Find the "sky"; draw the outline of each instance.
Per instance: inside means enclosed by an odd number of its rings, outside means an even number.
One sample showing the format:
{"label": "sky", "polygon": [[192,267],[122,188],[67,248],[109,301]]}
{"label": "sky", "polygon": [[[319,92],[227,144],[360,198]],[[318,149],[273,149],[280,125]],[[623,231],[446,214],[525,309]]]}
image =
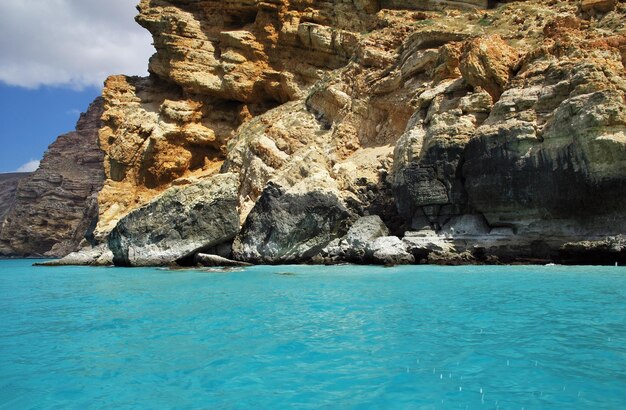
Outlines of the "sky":
{"label": "sky", "polygon": [[0,172],[28,171],[35,169],[47,147],[59,135],[73,130],[79,115],[100,92],[106,76],[115,74],[147,75],[148,58],[154,53],[149,33],[134,21],[138,0],[0,0]]}

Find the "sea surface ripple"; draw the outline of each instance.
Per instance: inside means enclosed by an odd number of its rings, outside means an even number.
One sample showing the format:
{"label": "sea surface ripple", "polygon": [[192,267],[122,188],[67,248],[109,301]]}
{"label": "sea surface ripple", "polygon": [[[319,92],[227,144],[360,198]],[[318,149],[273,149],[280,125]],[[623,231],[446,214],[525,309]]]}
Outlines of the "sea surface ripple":
{"label": "sea surface ripple", "polygon": [[245,408],[518,409],[626,409],[626,269],[619,267],[530,267],[526,266],[464,267],[260,266],[238,271],[175,270],[67,267],[59,268],[30,267],[31,260],[0,260],[0,409],[166,408]]}

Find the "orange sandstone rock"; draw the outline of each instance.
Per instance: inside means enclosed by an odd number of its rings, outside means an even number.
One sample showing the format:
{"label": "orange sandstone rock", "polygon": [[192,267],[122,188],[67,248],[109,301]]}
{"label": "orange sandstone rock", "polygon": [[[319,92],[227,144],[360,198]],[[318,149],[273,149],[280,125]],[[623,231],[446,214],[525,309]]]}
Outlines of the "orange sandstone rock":
{"label": "orange sandstone rock", "polygon": [[476,38],[465,43],[463,47],[460,59],[460,70],[467,83],[475,87],[480,87],[484,89],[496,100],[500,97],[511,76],[512,69],[518,58],[518,54],[516,50],[510,46],[498,35],[480,38]]}

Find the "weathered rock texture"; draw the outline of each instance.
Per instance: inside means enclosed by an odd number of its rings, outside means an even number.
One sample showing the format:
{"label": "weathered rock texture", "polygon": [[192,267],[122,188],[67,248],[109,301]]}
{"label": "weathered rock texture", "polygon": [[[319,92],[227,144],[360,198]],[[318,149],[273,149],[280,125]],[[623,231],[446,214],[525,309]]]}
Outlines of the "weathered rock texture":
{"label": "weathered rock texture", "polygon": [[233,174],[221,174],[207,180],[184,187],[172,187],[148,204],[135,210],[120,220],[108,238],[108,245],[113,253],[113,262],[117,265],[131,266],[152,265],[165,265],[187,258],[192,258],[197,253],[233,239],[239,229],[239,218],[237,212],[237,177]]}
{"label": "weathered rock texture", "polygon": [[626,237],[622,235],[612,237],[608,237],[602,240],[594,241],[583,241],[572,243],[568,243],[562,246],[560,251],[562,259],[570,263],[585,264],[603,264],[607,261],[613,261],[617,264],[623,265],[626,261]]}
{"label": "weathered rock texture", "polygon": [[9,256],[63,256],[78,249],[82,241],[89,236],[97,217],[97,202],[96,197],[102,186],[104,179],[102,168],[103,154],[97,144],[98,133],[101,126],[100,118],[104,101],[98,97],[80,118],[75,131],[61,136],[50,145],[38,169],[20,182],[11,207],[4,217],[0,230],[0,255]]}
{"label": "weathered rock texture", "polygon": [[309,259],[316,255],[332,240],[343,235],[347,229],[347,222],[350,215],[334,190],[316,189],[305,181],[299,189],[285,190],[278,186],[269,184],[247,219],[239,236],[235,241],[233,248],[234,258],[259,263],[276,263],[297,262]]}
{"label": "weathered rock texture", "polygon": [[225,267],[242,267],[249,266],[252,264],[244,262],[231,260],[217,255],[209,254],[197,253],[194,260],[197,265],[208,267],[216,267],[220,266]]}
{"label": "weathered rock texture", "polygon": [[30,173],[7,173],[5,174],[0,174],[0,225],[4,220],[6,215],[14,205],[19,182],[30,175]]}
{"label": "weathered rock texture", "polygon": [[61,258],[33,264],[36,266],[68,266],[77,265],[100,266],[108,266],[113,265],[113,254],[109,248],[108,244],[104,243],[96,246],[86,246]]}
{"label": "weathered rock texture", "polygon": [[[104,152],[105,185],[98,197],[99,216],[94,238],[110,244],[119,264],[169,263],[223,240],[224,257],[259,263],[354,261],[384,263],[434,262],[455,263],[559,259],[564,245],[624,233],[626,223],[626,3],[614,1],[448,1],[422,0],[286,1],[141,0],[137,21],[152,33],[157,52],[150,61],[150,78],[112,77],[105,83],[103,125],[98,139]],[[180,199],[175,207],[164,200],[170,193],[207,187],[222,174],[232,175],[227,208],[239,218],[206,225],[173,241],[149,213],[189,215],[191,201]],[[352,223],[369,214],[371,229],[354,228],[350,234]],[[164,224],[171,230],[189,222],[171,218]],[[213,240],[212,230],[225,230]],[[152,249],[163,254],[152,260]],[[201,245],[192,239],[206,235]]]}

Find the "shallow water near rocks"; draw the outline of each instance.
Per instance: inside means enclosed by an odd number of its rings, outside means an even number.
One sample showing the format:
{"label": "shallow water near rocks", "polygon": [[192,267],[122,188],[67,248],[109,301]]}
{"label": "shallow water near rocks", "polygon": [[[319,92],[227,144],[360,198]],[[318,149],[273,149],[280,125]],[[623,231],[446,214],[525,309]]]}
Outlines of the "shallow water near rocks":
{"label": "shallow water near rocks", "polygon": [[445,267],[417,266],[390,268],[351,266],[327,267],[299,266],[254,267],[230,272],[179,270],[66,267],[58,268],[30,267],[32,261],[10,260],[0,262],[0,408],[280,408],[569,409],[622,409],[626,404],[626,269],[611,267]]}

